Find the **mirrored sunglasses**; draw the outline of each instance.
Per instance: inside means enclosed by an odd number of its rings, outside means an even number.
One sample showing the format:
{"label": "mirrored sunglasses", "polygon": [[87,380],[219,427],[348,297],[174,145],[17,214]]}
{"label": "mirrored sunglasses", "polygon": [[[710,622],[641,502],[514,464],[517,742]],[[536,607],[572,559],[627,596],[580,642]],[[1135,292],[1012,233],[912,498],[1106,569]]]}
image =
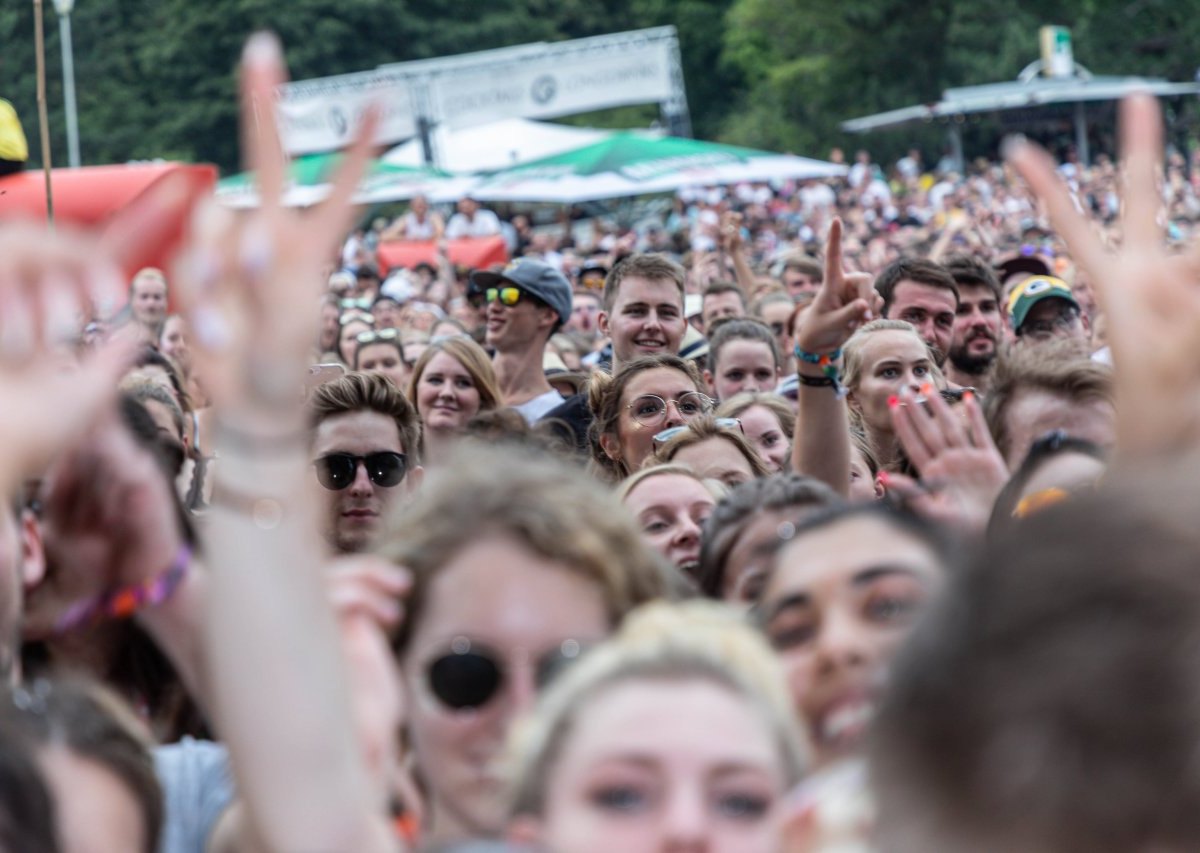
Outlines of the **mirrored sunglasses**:
{"label": "mirrored sunglasses", "polygon": [[352,310],[343,314],[339,319],[339,324],[343,326],[356,321],[360,321],[372,325],[375,323],[375,317],[371,314],[364,311]]}
{"label": "mirrored sunglasses", "polygon": [[498,301],[507,306],[514,306],[519,303],[525,294],[519,288],[512,286],[507,286],[496,288],[487,288],[484,293],[485,301],[489,304]]}
{"label": "mirrored sunglasses", "polygon": [[400,333],[398,329],[390,327],[374,331],[365,331],[357,335],[356,339],[359,344],[368,344],[380,341],[390,341],[399,339]]}

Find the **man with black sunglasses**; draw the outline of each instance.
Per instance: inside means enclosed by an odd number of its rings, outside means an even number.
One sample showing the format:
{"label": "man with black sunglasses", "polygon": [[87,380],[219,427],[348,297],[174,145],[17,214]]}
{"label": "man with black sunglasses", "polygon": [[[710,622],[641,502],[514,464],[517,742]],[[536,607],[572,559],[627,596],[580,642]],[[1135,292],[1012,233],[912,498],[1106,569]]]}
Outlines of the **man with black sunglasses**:
{"label": "man with black sunglasses", "polygon": [[354,373],[317,387],[309,401],[314,474],[326,497],[323,532],[332,550],[338,553],[358,553],[369,549],[382,529],[387,511],[395,501],[406,499],[419,485],[424,471],[419,465],[420,423],[416,411],[394,384],[383,375]]}
{"label": "man with black sunglasses", "polygon": [[486,306],[486,344],[495,351],[493,365],[504,404],[516,409],[530,425],[562,402],[563,396],[550,385],[545,376],[543,362],[547,341],[571,318],[572,294],[570,285],[562,273],[545,263],[529,258],[522,258],[498,273],[478,271],[471,274],[471,291],[476,301],[482,296]]}

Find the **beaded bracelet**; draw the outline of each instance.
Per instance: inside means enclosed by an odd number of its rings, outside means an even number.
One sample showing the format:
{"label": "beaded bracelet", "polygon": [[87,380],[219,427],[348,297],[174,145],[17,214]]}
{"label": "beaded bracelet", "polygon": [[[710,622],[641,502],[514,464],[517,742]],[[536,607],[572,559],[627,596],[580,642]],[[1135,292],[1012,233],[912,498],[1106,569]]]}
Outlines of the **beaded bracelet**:
{"label": "beaded bracelet", "polygon": [[107,618],[122,619],[130,617],[140,608],[159,605],[170,598],[183,580],[191,566],[192,550],[187,544],[180,546],[173,563],[161,574],[150,580],[117,588],[71,606],[56,622],[55,631],[60,634],[100,622]]}
{"label": "beaded bracelet", "polygon": [[799,345],[795,345],[794,350],[794,354],[797,359],[804,362],[816,365],[823,365],[823,361],[827,359],[832,362],[840,359],[843,351],[839,348],[831,353],[823,354],[811,353],[801,349]]}

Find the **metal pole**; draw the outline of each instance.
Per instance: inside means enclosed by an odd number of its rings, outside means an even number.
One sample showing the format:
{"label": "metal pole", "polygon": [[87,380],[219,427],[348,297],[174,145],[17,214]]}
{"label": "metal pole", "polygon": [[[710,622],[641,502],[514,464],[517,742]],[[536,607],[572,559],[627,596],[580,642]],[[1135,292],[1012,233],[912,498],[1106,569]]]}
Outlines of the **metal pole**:
{"label": "metal pole", "polygon": [[417,113],[417,130],[421,145],[423,164],[435,168],[440,167],[439,151],[435,137],[435,132],[440,123],[440,114],[435,117],[433,99],[430,92],[430,83],[428,78],[417,82],[410,83],[411,97]]}
{"label": "metal pole", "polygon": [[64,92],[69,164],[71,168],[77,168],[81,165],[79,143],[75,89],[75,78],[73,64],[73,47],[70,12],[59,15],[59,21],[64,81]]}
{"label": "metal pole", "polygon": [[692,137],[691,119],[686,94],[686,90],[679,44],[673,27],[671,27],[668,50],[672,91],[669,99],[661,105],[661,111],[668,128],[668,133],[674,136],[688,138]]}
{"label": "metal pole", "polygon": [[1080,166],[1087,167],[1090,163],[1090,156],[1087,133],[1086,110],[1083,102],[1076,102],[1075,107],[1075,114],[1074,118],[1076,141],[1076,148]]}
{"label": "metal pole", "polygon": [[35,23],[35,46],[37,97],[43,166],[45,176],[47,221],[53,223],[53,208],[51,170],[51,158],[45,84],[44,34],[42,0],[33,0]]}
{"label": "metal pole", "polygon": [[960,176],[965,176],[965,161],[962,138],[962,129],[960,124],[956,121],[952,119],[949,124],[948,129],[948,135],[951,148],[951,156],[956,170]]}
{"label": "metal pole", "polygon": [[432,136],[432,124],[426,115],[420,115],[417,120],[419,137],[421,142],[422,158],[424,165],[429,166],[435,166],[435,157]]}

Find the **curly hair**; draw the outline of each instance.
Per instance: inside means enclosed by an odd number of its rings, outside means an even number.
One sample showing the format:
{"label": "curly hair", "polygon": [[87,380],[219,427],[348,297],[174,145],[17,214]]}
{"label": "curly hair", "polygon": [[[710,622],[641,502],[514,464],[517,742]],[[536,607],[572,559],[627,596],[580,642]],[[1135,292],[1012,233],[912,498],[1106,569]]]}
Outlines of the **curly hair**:
{"label": "curly hair", "polygon": [[562,563],[566,569],[601,586],[610,621],[615,626],[633,606],[664,595],[672,569],[647,545],[633,521],[611,492],[575,468],[535,450],[510,447],[499,457],[491,446],[461,444],[450,464],[426,480],[420,500],[405,506],[388,530],[377,552],[412,572],[413,584],[406,602],[406,615],[395,638],[395,648],[402,653],[421,619],[430,585],[440,569],[470,542],[491,534],[511,536],[542,557]]}

